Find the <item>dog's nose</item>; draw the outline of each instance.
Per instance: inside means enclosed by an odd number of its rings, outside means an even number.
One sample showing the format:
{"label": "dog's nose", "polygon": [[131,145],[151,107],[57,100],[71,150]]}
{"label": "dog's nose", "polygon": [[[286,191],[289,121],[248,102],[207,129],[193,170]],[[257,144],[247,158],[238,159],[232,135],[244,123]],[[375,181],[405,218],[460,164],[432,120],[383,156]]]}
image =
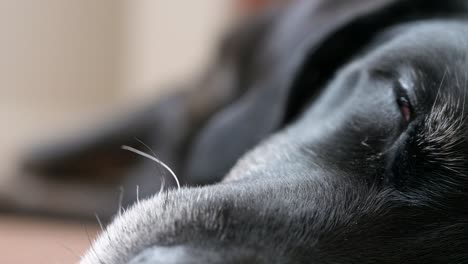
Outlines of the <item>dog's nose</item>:
{"label": "dog's nose", "polygon": [[197,248],[189,246],[178,246],[164,247],[156,246],[145,250],[132,259],[128,264],[203,264],[219,264],[217,263],[233,264],[244,263],[242,264],[265,263],[257,257],[255,257],[251,254],[247,254],[245,251],[233,250],[224,250],[216,249],[218,250]]}

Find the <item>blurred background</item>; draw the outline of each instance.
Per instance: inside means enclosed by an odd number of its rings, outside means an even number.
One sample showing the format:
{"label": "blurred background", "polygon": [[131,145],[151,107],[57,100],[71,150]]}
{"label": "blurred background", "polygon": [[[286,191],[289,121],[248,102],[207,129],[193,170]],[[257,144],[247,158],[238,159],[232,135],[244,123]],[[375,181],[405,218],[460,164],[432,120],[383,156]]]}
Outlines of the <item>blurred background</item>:
{"label": "blurred background", "polygon": [[[59,137],[107,114],[123,109],[149,97],[159,96],[169,92],[170,83],[196,75],[210,59],[219,38],[228,26],[241,17],[255,12],[267,4],[269,0],[200,0],[194,1],[172,0],[0,0],[0,191],[10,181],[22,151],[42,140]],[[56,219],[49,217],[0,213],[0,263],[75,263],[99,230],[97,223]]]}

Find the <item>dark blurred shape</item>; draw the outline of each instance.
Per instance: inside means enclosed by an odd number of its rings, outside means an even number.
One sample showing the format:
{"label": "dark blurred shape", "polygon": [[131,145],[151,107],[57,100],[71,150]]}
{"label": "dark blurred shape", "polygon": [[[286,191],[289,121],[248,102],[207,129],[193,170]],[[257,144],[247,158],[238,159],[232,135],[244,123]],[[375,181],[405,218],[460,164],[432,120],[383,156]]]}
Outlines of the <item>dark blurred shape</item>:
{"label": "dark blurred shape", "polygon": [[242,0],[238,0],[239,9],[244,13],[254,13],[258,12],[263,9],[272,4],[282,2],[286,2],[290,0]]}

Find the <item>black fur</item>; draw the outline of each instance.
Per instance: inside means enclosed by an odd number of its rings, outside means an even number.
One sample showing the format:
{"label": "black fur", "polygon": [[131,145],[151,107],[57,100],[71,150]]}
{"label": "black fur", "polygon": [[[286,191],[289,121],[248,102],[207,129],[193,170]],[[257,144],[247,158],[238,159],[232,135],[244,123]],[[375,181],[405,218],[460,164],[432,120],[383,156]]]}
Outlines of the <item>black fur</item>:
{"label": "black fur", "polygon": [[[157,153],[163,141],[168,140],[179,152],[168,155],[169,162],[176,165],[186,187],[161,193],[138,203],[112,223],[84,258],[82,263],[315,263],[320,264],[337,263],[444,263],[451,264],[468,263],[468,109],[466,92],[468,88],[468,24],[466,18],[467,4],[463,1],[330,0],[326,1],[296,1],[289,6],[264,15],[250,31],[240,31],[227,41],[222,55],[236,81],[228,87],[221,103],[212,106],[188,125],[190,132],[156,139],[151,143]],[[217,182],[203,187],[192,186]],[[183,123],[193,119],[181,118]]]}

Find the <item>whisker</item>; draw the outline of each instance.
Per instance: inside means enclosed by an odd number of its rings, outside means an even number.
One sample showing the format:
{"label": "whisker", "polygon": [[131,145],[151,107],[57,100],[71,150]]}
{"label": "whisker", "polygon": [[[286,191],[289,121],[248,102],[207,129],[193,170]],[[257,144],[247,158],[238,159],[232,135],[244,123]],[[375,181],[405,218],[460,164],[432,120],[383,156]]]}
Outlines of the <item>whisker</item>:
{"label": "whisker", "polygon": [[129,146],[123,145],[121,148],[129,151],[144,157],[154,161],[164,167],[172,176],[176,182],[178,189],[179,191],[180,189],[180,184],[178,179],[176,175],[166,164],[154,157],[146,153],[134,148]]}
{"label": "whisker", "polygon": [[140,201],[139,196],[139,185],[136,185],[136,195],[137,203],[141,202]]}
{"label": "whisker", "polygon": [[[157,156],[151,147],[146,144],[141,140],[139,138],[135,137],[135,140],[145,147],[147,149],[153,154],[153,157],[155,157]],[[161,184],[159,192],[160,193],[164,190],[165,184],[165,175],[164,173],[160,173],[161,180]]]}
{"label": "whisker", "polygon": [[165,178],[163,177],[161,177],[161,184],[159,192],[160,193],[164,191],[165,183]]}
{"label": "whisker", "polygon": [[461,89],[461,88],[458,75],[457,72],[454,72],[454,75],[458,90],[459,89]]}
{"label": "whisker", "polygon": [[120,186],[119,200],[118,209],[118,213],[120,217],[122,214],[124,193],[124,189],[123,186]]}
{"label": "whisker", "polygon": [[145,143],[141,140],[139,138],[135,137],[135,140],[141,144],[152,153],[154,158],[155,157],[157,156],[151,147],[150,147]]}
{"label": "whisker", "polygon": [[83,224],[83,226],[85,230],[90,247],[90,251],[96,258],[100,264],[104,264],[100,257],[97,253],[91,238],[88,228],[86,224]]}
{"label": "whisker", "polygon": [[[468,83],[468,71],[465,71],[465,79],[463,84],[463,88],[467,89],[466,88],[466,84]],[[466,66],[468,66],[468,62],[466,63],[467,65],[465,65],[465,70],[466,68]]]}
{"label": "whisker", "polygon": [[[463,92],[463,105],[462,109],[461,122],[465,121],[465,113],[466,96],[467,85],[468,71],[465,70],[464,83],[463,88],[462,86]],[[468,62],[467,65],[464,66],[468,66]]]}
{"label": "whisker", "polygon": [[431,109],[431,113],[434,112],[434,109],[437,102],[439,98],[441,89],[444,82],[447,74],[448,72],[448,66],[444,72],[443,76],[439,85],[437,93],[435,98]]}
{"label": "whisker", "polygon": [[101,232],[105,231],[104,230],[104,228],[101,220],[100,219],[99,215],[96,213],[95,212],[95,217],[99,226],[100,226]]}

